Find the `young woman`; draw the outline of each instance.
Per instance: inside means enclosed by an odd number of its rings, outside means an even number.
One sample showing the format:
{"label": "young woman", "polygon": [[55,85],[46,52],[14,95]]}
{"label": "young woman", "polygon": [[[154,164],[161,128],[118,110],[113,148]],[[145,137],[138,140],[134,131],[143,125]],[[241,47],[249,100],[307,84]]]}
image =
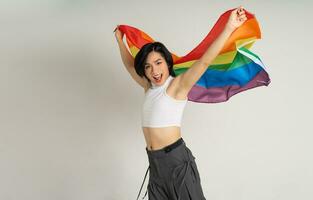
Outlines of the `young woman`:
{"label": "young woman", "polygon": [[[188,93],[192,87],[200,78],[210,64],[220,52],[228,38],[234,30],[243,24],[247,19],[242,6],[232,11],[232,12],[224,29],[206,51],[201,58],[194,63],[185,73],[175,76],[173,69],[173,61],[170,53],[163,44],[159,42],[149,43],[142,47],[134,59],[127,49],[123,41],[123,33],[117,28],[115,31],[115,35],[118,42],[122,60],[127,70],[135,81],[145,90],[145,98],[142,110],[142,128],[146,143],[146,150],[149,162],[149,182],[147,188],[148,196],[150,200],[176,199],[181,200],[191,199],[200,200],[205,200],[202,189],[198,170],[195,162],[195,158],[190,150],[186,145],[182,137],[180,128],[183,111],[187,102],[187,97]],[[139,196],[144,183],[142,183],[137,199]],[[145,175],[145,180],[148,169]]]}

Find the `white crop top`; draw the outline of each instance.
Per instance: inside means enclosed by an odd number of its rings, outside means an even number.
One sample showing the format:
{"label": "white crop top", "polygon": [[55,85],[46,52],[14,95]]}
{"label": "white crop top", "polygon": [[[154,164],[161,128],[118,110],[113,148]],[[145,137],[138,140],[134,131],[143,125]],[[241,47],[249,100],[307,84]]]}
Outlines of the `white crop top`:
{"label": "white crop top", "polygon": [[142,127],[157,127],[176,126],[180,126],[183,113],[186,104],[188,99],[183,100],[179,100],[175,99],[167,94],[166,90],[169,84],[169,83],[175,78],[169,75],[167,79],[162,86],[158,86],[152,83],[152,85],[145,94],[145,97],[142,110]]}

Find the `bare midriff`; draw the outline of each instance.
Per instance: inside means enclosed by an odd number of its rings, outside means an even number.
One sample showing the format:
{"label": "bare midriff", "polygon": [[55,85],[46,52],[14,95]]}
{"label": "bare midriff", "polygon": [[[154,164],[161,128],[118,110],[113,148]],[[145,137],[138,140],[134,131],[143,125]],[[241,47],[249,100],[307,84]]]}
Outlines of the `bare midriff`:
{"label": "bare midriff", "polygon": [[181,136],[180,127],[176,126],[169,126],[167,127],[154,128],[150,127],[142,127],[146,143],[146,146],[148,150],[158,150],[163,148],[177,141]]}

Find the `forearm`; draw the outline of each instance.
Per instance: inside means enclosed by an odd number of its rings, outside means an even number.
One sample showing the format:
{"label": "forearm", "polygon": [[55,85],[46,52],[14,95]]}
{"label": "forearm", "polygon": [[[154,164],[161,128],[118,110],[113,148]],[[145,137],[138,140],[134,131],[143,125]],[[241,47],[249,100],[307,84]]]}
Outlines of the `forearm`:
{"label": "forearm", "polygon": [[218,36],[211,44],[201,57],[195,62],[192,65],[187,71],[183,73],[180,79],[180,83],[181,87],[185,91],[189,92],[190,90],[204,73],[221,51],[223,48],[226,42],[231,35],[235,29],[242,25],[247,18],[244,13],[244,11],[242,7],[238,7],[240,8],[235,9],[231,12],[228,20],[223,30]]}
{"label": "forearm", "polygon": [[134,59],[126,47],[122,39],[123,38],[117,38],[118,45],[119,47],[120,53],[122,60],[122,61],[126,67],[134,67]]}
{"label": "forearm", "polygon": [[206,51],[198,61],[206,67],[208,67],[213,61],[219,53],[223,48],[227,40],[234,30],[235,29],[230,28],[226,26],[222,32],[220,34],[212,43]]}

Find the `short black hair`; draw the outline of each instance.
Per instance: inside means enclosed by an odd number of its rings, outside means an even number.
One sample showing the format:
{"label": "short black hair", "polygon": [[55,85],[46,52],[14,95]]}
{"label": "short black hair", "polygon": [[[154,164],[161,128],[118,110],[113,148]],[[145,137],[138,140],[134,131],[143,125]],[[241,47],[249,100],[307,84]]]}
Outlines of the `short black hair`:
{"label": "short black hair", "polygon": [[143,46],[142,47],[135,57],[134,63],[135,69],[137,74],[142,77],[144,76],[146,77],[148,81],[150,81],[146,75],[145,74],[145,64],[148,54],[153,51],[158,52],[161,54],[161,55],[165,60],[168,66],[169,74],[174,77],[176,77],[175,73],[173,69],[173,59],[171,54],[165,46],[160,42],[151,42],[153,43],[148,43]]}

